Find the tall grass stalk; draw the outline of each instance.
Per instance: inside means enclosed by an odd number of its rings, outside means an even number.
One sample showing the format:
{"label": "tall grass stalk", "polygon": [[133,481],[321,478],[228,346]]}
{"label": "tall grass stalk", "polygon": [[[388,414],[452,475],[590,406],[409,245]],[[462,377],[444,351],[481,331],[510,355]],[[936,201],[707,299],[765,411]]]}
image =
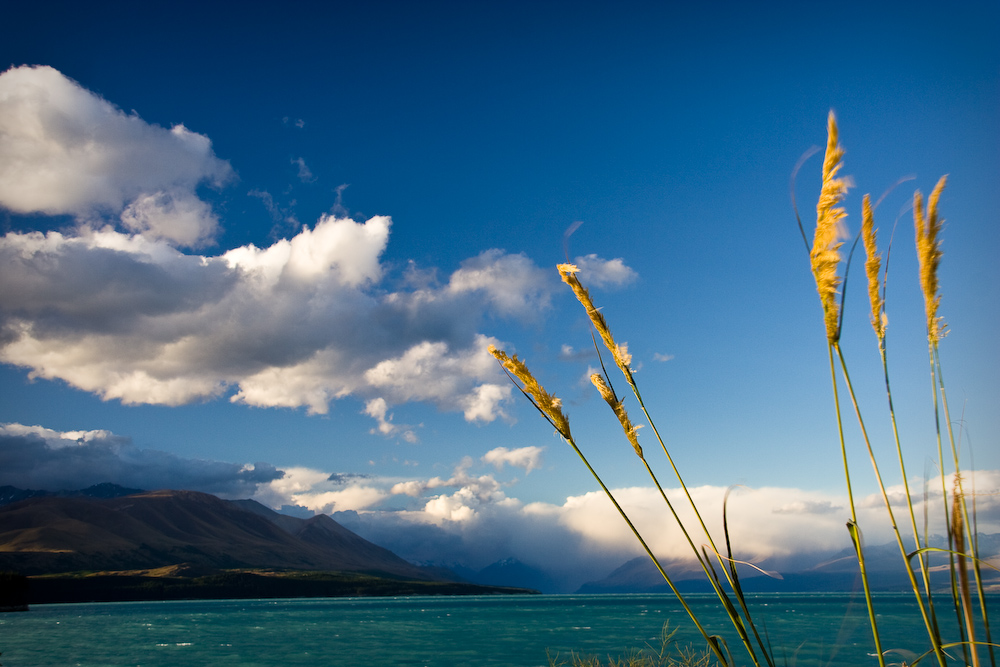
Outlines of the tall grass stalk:
{"label": "tall grass stalk", "polygon": [[[923,597],[918,585],[898,527],[896,523],[876,465],[876,471],[892,524],[895,535],[917,603],[935,655],[941,667],[946,667],[946,657],[941,644],[941,636],[934,609],[931,592],[930,573],[926,556],[921,550],[922,546],[918,529],[893,402],[887,355],[885,305],[888,277],[888,266],[884,267],[886,278],[882,279],[882,258],[878,250],[876,229],[874,225],[874,214],[869,195],[865,194],[862,204],[862,236],[866,258],[865,267],[871,311],[870,320],[876,336],[884,378],[891,427],[916,551],[920,552],[918,559],[923,587]],[[865,432],[865,440],[871,454],[871,447]],[[875,461],[872,455],[873,466]]]}
{"label": "tall grass stalk", "polygon": [[[940,354],[940,342],[947,332],[943,317],[938,314],[941,298],[938,270],[942,255],[939,236],[944,221],[939,217],[937,209],[941,194],[947,182],[947,176],[942,176],[928,198],[925,212],[922,195],[918,190],[914,195],[914,218],[921,287],[924,299],[937,443],[942,476],[942,493],[945,509],[949,541],[951,547],[949,555],[953,599],[961,627],[965,626],[968,634],[967,661],[970,656],[973,663],[978,663],[978,653],[969,614],[959,612],[960,607],[966,611],[969,603],[967,596],[968,576],[964,558],[971,557],[975,565],[973,570],[991,664],[996,664],[979,564],[975,522],[971,519],[962,482],[959,452],[950,416]],[[950,513],[947,506],[946,468],[940,423],[939,400],[944,416],[954,472],[953,504]]]}
{"label": "tall grass stalk", "polygon": [[[772,658],[753,622],[738,583],[735,565],[730,552],[726,558],[722,556],[693,498],[645,405],[631,369],[631,358],[626,345],[617,343],[603,315],[593,302],[588,291],[576,276],[580,269],[571,264],[561,264],[556,267],[564,282],[569,285],[588,315],[594,328],[625,378],[641,408],[684,493],[689,505],[694,513],[711,550],[719,561],[728,585],[733,591],[742,614],[737,610],[725,590],[707,555],[697,547],[688,529],[684,524],[647,461],[637,440],[636,429],[628,418],[623,406],[624,400],[619,400],[611,387],[610,380],[600,374],[592,374],[592,381],[617,417],[625,433],[677,524],[696,559],[723,605],[753,663],[759,665],[760,661],[750,637],[751,632],[765,662],[771,667],[775,667]],[[598,356],[602,357],[595,340]]]}
{"label": "tall grass stalk", "polygon": [[835,355],[844,363],[839,344],[842,319],[842,304],[838,299],[841,280],[838,271],[841,261],[841,224],[847,213],[840,205],[851,184],[849,179],[836,177],[842,166],[844,150],[839,144],[836,120],[832,110],[828,117],[828,137],[822,172],[822,186],[817,208],[817,220],[810,252],[810,263],[822,308],[826,334],[836,420],[850,508],[850,520],[847,524],[858,562],[871,629],[880,667],[886,667],[875,614],[853,494],[836,373]]}
{"label": "tall grass stalk", "polygon": [[[849,395],[894,535],[934,653],[941,667],[946,665],[944,646],[935,614],[926,553],[930,547],[921,545],[893,406],[886,351],[884,283],[879,281],[881,259],[877,252],[872,209],[868,195],[864,196],[862,232],[866,254],[865,266],[871,310],[871,321],[877,337],[888,399],[890,416],[916,547],[914,554],[907,554],[865,424],[840,343],[844,296],[837,302],[840,279],[836,272],[840,262],[840,245],[836,233],[836,225],[845,214],[838,206],[847,186],[846,180],[836,178],[843,152],[837,143],[837,127],[832,111],[828,121],[828,143],[823,168],[823,185],[817,210],[817,225],[810,253],[811,265],[823,311],[831,363],[835,408],[852,516],[848,527],[854,544],[868,604],[871,627],[880,664],[884,664],[881,642],[869,591],[863,549],[859,539],[843,431],[836,376],[832,367],[834,354],[839,360],[845,388]],[[950,420],[941,369],[938,343],[945,333],[944,320],[936,314],[940,301],[937,269],[941,256],[938,234],[942,226],[935,209],[946,180],[942,178],[929,199],[926,219],[922,213],[922,201],[918,191],[914,202],[921,287],[924,294],[934,396],[935,420],[950,565],[953,606],[959,623],[960,642],[967,663],[979,666],[966,561],[969,556],[978,567],[978,552],[961,481],[959,457]],[[938,399],[939,395],[945,415],[954,468],[953,506],[949,511],[945,460],[941,434]],[[923,597],[910,562],[913,555],[919,555],[923,584]],[[989,628],[984,593],[978,595],[984,627]],[[975,568],[977,591],[983,591],[980,572]],[[993,658],[991,639],[987,638],[986,644]]]}
{"label": "tall grass stalk", "polygon": [[627,514],[578,446],[570,431],[568,419],[561,409],[561,401],[547,392],[531,373],[525,364],[514,355],[509,357],[505,352],[491,345],[488,349],[521,392],[559,433],[583,462],[628,526],[671,590],[695,625],[722,666],[729,667],[731,661],[727,659],[721,638],[709,635],[694,612],[681,594]]}
{"label": "tall grass stalk", "polygon": [[[975,519],[975,497],[966,492],[961,474],[959,450],[949,414],[939,348],[946,326],[937,313],[941,298],[936,271],[941,258],[937,204],[947,179],[941,178],[928,200],[925,216],[921,193],[915,193],[914,206],[921,288],[924,295],[939,470],[948,549],[932,548],[928,542],[928,499],[925,487],[923,538],[918,528],[893,401],[887,352],[885,304],[888,271],[878,253],[873,210],[868,194],[862,202],[862,231],[872,324],[877,339],[895,448],[903,483],[915,550],[907,552],[840,342],[844,306],[842,290],[851,261],[848,256],[843,279],[839,273],[842,262],[842,223],[847,214],[841,204],[851,184],[849,179],[838,176],[844,152],[839,143],[836,119],[831,111],[827,125],[828,133],[815,231],[811,244],[799,218],[799,228],[805,243],[822,310],[826,338],[835,417],[850,510],[847,526],[857,559],[876,656],[880,667],[886,665],[869,578],[862,535],[857,515],[841,403],[842,391],[849,397],[897,545],[932,648],[910,664],[933,654],[940,667],[948,667],[947,649],[961,647],[966,664],[980,667],[979,645],[988,647],[991,666],[996,664],[981,573]],[[733,556],[724,501],[723,508],[724,556],[712,535],[644,401],[634,375],[627,345],[617,343],[604,317],[577,276],[579,268],[569,263],[558,265],[559,274],[583,306],[596,333],[593,337],[603,372],[592,374],[591,380],[612,411],[728,615],[753,665],[775,667],[771,649],[760,635],[746,602]],[[733,661],[723,638],[709,635],[635,525],[578,446],[559,401],[539,384],[521,360],[491,346],[490,350],[515,385],[573,449],[601,487],[698,629],[720,666],[729,667]],[[700,530],[697,540],[650,467],[638,438],[639,425],[633,424],[605,369],[598,336],[625,379],[678,482]],[[948,552],[952,602],[959,625],[959,641],[945,642],[938,625],[928,554],[933,551]],[[978,604],[978,619],[974,605],[968,564],[971,560]],[[954,470],[950,507],[947,480],[949,468]],[[942,412],[951,456],[945,458]],[[977,640],[977,623],[982,625],[985,641]],[[920,582],[911,562],[918,559]],[[712,561],[713,555],[722,570],[721,578]],[[701,535],[707,542],[699,549]]]}

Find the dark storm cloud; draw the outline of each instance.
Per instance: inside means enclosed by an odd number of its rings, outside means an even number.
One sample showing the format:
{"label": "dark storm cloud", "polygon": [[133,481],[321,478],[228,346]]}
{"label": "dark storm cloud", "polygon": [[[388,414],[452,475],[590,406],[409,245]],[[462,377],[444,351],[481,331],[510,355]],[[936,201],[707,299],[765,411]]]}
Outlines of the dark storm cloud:
{"label": "dark storm cloud", "polygon": [[244,498],[253,494],[259,485],[281,478],[285,473],[266,463],[257,463],[251,466],[224,462],[182,458],[166,452],[138,448],[128,439],[101,431],[61,433],[38,427],[27,427],[16,424],[0,425],[0,484],[24,488],[50,490],[73,490],[108,482],[132,488],[153,489],[165,488],[195,490],[230,497]]}

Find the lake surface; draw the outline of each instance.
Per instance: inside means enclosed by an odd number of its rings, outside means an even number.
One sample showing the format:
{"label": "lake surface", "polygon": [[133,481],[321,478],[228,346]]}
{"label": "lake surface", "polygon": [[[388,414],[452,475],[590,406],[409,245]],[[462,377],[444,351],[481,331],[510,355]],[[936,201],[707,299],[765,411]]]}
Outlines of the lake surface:
{"label": "lake surface", "polygon": [[[440,667],[475,665],[547,666],[547,652],[565,657],[571,652],[618,656],[631,647],[657,644],[664,622],[679,629],[676,639],[703,649],[704,643],[675,599],[666,595],[524,596],[367,598],[195,601],[34,605],[30,612],[0,614],[0,662],[4,667],[199,666],[394,665]],[[863,599],[847,594],[762,594],[753,596],[753,613],[765,626],[780,664],[836,667],[876,664]],[[884,647],[923,652],[928,644],[912,595],[880,594],[876,600]],[[688,598],[709,631],[725,635],[738,664],[746,664],[745,654],[715,598],[708,595],[693,595]],[[991,595],[991,618],[1000,618],[1000,597]]]}

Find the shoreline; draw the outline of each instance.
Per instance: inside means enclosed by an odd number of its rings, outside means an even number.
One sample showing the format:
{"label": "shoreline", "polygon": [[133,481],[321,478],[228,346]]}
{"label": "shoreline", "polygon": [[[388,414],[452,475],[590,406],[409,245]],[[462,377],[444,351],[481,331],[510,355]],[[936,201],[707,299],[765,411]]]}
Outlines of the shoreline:
{"label": "shoreline", "polygon": [[49,604],[91,602],[117,602],[183,600],[243,599],[334,597],[382,597],[420,595],[468,596],[473,595],[537,595],[538,591],[531,589],[481,585],[461,582],[404,580],[377,573],[256,569],[240,569],[220,571],[195,577],[157,576],[133,571],[89,573],[69,573],[28,576],[25,607],[31,604]]}

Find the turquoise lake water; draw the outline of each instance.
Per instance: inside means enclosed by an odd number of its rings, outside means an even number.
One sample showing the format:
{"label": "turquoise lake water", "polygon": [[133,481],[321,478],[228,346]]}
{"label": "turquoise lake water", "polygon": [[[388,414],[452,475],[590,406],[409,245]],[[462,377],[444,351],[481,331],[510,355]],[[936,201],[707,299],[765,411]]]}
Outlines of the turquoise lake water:
{"label": "turquoise lake water", "polygon": [[[621,654],[629,648],[657,642],[664,622],[680,629],[676,639],[700,648],[705,645],[674,597],[659,595],[560,596],[423,597],[196,601],[35,605],[30,612],[0,614],[0,662],[4,667],[191,666],[250,666],[391,665],[439,667],[469,665],[547,666],[547,653]],[[753,597],[753,612],[766,628],[780,665],[794,666],[876,665],[863,599],[845,594],[761,594]],[[881,594],[876,600],[885,647],[922,652],[928,643],[911,595]],[[688,599],[709,630],[727,637],[737,664],[748,663],[714,597],[693,595]],[[991,617],[1000,619],[1000,597],[991,596]]]}

